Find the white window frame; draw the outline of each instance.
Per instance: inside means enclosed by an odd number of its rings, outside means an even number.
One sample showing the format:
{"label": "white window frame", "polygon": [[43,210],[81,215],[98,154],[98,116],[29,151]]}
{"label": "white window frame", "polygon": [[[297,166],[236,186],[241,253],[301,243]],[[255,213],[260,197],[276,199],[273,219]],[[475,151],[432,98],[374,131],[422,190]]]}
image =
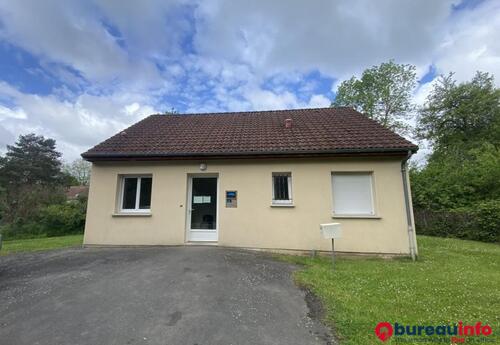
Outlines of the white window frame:
{"label": "white window frame", "polygon": [[[333,171],[331,174],[332,207],[332,211],[333,217],[354,218],[379,218],[377,214],[376,201],[375,185],[374,180],[374,175],[373,171]],[[334,176],[336,175],[368,175],[370,179],[371,209],[373,210],[369,213],[335,213],[335,199]]]}
{"label": "white window frame", "polygon": [[[150,208],[144,209],[139,208],[140,197],[141,187],[141,178],[151,178],[152,180],[152,175],[146,175],[120,175],[120,193],[118,209],[119,209],[121,213],[151,213],[151,200],[150,203]],[[135,178],[137,179],[135,207],[134,209],[127,209],[123,208],[124,189],[125,185],[125,178]],[[151,199],[153,192],[153,187],[151,187]]]}
{"label": "white window frame", "polygon": [[[272,175],[272,205],[293,205],[292,183],[292,173],[290,172],[273,172]],[[282,176],[284,175],[288,176],[287,177],[288,193],[289,199],[287,200],[275,200],[275,190],[274,177],[277,176]]]}

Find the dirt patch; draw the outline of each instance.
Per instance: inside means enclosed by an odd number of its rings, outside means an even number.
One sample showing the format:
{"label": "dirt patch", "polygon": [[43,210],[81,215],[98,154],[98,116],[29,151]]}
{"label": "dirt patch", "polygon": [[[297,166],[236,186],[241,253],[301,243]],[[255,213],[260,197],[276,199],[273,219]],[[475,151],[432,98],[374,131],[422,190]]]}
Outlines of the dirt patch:
{"label": "dirt patch", "polygon": [[310,318],[318,320],[323,320],[323,319],[325,315],[325,311],[322,303],[320,299],[308,288],[304,286],[300,286],[301,290],[303,290],[305,294],[305,299],[307,306],[309,310],[308,314],[307,314]]}
{"label": "dirt patch", "polygon": [[325,319],[326,311],[320,298],[315,295],[310,289],[302,284],[296,283],[299,288],[304,292],[305,296],[304,298],[309,311],[308,310],[307,316],[312,319],[320,322],[327,327],[330,331],[330,333],[322,333],[314,332],[316,336],[324,341],[328,345],[334,345],[339,344],[339,340],[333,335],[336,334],[331,326],[327,325],[324,321]]}

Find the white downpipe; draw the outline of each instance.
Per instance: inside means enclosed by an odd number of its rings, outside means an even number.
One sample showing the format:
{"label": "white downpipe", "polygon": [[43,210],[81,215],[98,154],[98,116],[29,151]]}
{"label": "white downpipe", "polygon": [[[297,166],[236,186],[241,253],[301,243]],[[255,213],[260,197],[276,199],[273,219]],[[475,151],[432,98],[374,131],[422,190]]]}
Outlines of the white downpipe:
{"label": "white downpipe", "polygon": [[413,226],[410,201],[408,184],[407,175],[407,162],[412,155],[412,151],[408,151],[408,155],[402,162],[401,167],[405,204],[407,220],[407,228],[408,232],[409,244],[410,255],[413,261],[417,260],[416,259],[416,255],[415,230]]}

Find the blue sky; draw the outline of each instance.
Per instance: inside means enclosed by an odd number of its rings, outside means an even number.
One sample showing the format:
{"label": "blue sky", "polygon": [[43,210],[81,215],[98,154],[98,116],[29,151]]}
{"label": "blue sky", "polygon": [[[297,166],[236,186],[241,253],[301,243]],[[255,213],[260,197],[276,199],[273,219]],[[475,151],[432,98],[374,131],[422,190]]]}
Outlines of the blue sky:
{"label": "blue sky", "polygon": [[415,93],[415,102],[422,104],[438,74],[454,71],[458,80],[469,80],[477,69],[498,75],[500,71],[500,1],[422,0],[388,0],[286,1],[218,1],[158,0],[136,1],[107,0],[73,1],[0,0],[0,147],[13,142],[18,135],[33,132],[55,138],[66,160],[76,159],[81,152],[149,114],[174,109],[182,113],[197,112],[254,110],[329,106],[339,82],[362,72],[365,68],[389,60],[416,65],[421,82]]}

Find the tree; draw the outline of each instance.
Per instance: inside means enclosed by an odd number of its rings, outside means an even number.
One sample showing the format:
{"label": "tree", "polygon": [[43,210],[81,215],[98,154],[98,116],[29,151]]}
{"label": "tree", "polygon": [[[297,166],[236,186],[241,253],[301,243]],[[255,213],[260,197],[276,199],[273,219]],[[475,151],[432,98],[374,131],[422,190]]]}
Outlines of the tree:
{"label": "tree", "polygon": [[52,202],[59,201],[63,198],[62,187],[65,177],[61,170],[60,153],[55,150],[55,140],[33,134],[21,135],[15,145],[8,145],[6,155],[0,159],[0,173],[1,199],[0,203],[2,210],[2,222],[11,222],[16,220],[29,218],[35,214],[40,206]]}
{"label": "tree", "polygon": [[338,87],[336,96],[332,106],[349,106],[363,113],[370,118],[375,120],[385,127],[403,134],[408,130],[408,125],[404,120],[408,119],[415,107],[412,103],[412,94],[417,84],[415,66],[407,64],[396,64],[392,60],[378,66],[374,66],[364,71],[360,80],[353,76],[351,79],[343,81]]}
{"label": "tree", "polygon": [[452,72],[446,76],[440,76],[429,95],[418,116],[417,129],[418,136],[431,142],[434,150],[424,168],[413,170],[412,177],[415,205],[422,208],[433,209],[451,209],[464,206],[471,206],[480,201],[498,199],[500,192],[500,90],[494,87],[494,78],[486,73],[477,72],[471,81],[456,84]]}
{"label": "tree", "polygon": [[73,177],[78,184],[83,185],[89,185],[90,176],[91,164],[83,159],[76,159],[70,164],[65,164],[63,167],[63,171]]}
{"label": "tree", "polygon": [[443,154],[443,151],[464,151],[482,144],[488,142],[498,147],[500,143],[500,89],[495,88],[493,76],[478,71],[471,81],[458,84],[453,78],[452,72],[446,76],[441,76],[428,97],[427,101],[421,110],[418,118],[417,133],[420,138],[428,140],[434,145],[435,155]]}
{"label": "tree", "polygon": [[420,112],[417,124],[417,134],[422,139],[428,140],[433,145],[433,150],[424,168],[411,169],[412,188],[417,228],[424,233],[442,236],[454,236],[462,238],[485,240],[496,242],[500,237],[500,91],[494,85],[493,77],[486,73],[477,72],[471,81],[458,84],[453,78],[453,74],[439,77]]}
{"label": "tree", "polygon": [[426,166],[422,168],[414,167],[410,168],[410,175],[412,182],[413,203],[415,208],[433,210],[442,210],[473,206],[479,202],[499,199],[500,193],[500,149],[489,143],[484,143],[479,146],[462,152],[454,150],[430,158]]}
{"label": "tree", "polygon": [[61,169],[60,153],[55,150],[55,140],[51,139],[46,139],[42,136],[37,136],[34,134],[20,135],[18,141],[13,145],[7,145],[7,152],[4,158],[0,162],[0,177],[4,186],[9,185],[54,185],[60,183],[62,178]]}
{"label": "tree", "polygon": [[164,111],[163,115],[175,115],[179,114],[179,113],[173,106],[170,110]]}

